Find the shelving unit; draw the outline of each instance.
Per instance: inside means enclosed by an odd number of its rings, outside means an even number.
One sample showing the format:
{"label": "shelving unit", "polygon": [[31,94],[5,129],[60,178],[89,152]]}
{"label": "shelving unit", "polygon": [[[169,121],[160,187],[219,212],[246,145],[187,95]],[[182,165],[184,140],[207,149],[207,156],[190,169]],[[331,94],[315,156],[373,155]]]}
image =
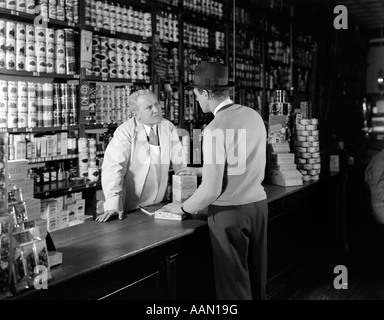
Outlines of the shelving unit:
{"label": "shelving unit", "polygon": [[[81,138],[98,137],[103,134],[103,139],[108,139],[118,125],[127,119],[121,113],[127,101],[123,99],[115,107],[116,114],[108,115],[108,119],[98,119],[93,104],[98,104],[100,97],[95,94],[96,86],[113,90],[121,88],[130,91],[151,86],[157,93],[163,109],[163,115],[177,126],[188,130],[190,134],[190,146],[197,137],[193,133],[194,129],[202,129],[213,119],[212,115],[202,113],[192,93],[184,90],[187,84],[193,81],[195,65],[203,59],[222,62],[229,66],[231,78],[237,82],[236,88],[231,92],[236,102],[246,105],[259,111],[265,120],[268,116],[268,106],[272,89],[286,89],[292,94],[308,98],[311,90],[311,62],[304,59],[304,53],[312,53],[316,50],[315,39],[307,39],[296,26],[287,34],[281,34],[291,28],[293,21],[291,14],[279,8],[270,8],[261,4],[249,4],[240,1],[237,8],[232,8],[233,2],[228,0],[213,1],[210,7],[196,6],[194,2],[185,0],[159,1],[136,0],[128,2],[115,0],[116,19],[106,22],[100,19],[100,10],[105,11],[110,2],[87,1],[79,7],[78,22],[53,19],[46,17],[39,20],[44,27],[59,29],[69,29],[73,31],[75,42],[76,74],[63,74],[34,71],[0,69],[0,80],[14,79],[27,82],[68,83],[76,85],[77,121],[75,125],[43,126],[16,128],[0,127],[0,132],[7,132],[11,135],[27,134],[40,135],[67,132],[70,137]],[[86,49],[83,42],[83,32],[88,32],[96,51],[101,39],[112,38],[111,43],[135,44],[146,45],[149,51],[145,53],[147,69],[144,80],[125,75],[121,77],[91,69],[84,64],[82,52]],[[36,15],[0,8],[1,20],[32,24],[36,19]],[[77,160],[79,152],[74,155],[56,155],[29,159],[31,168],[53,161]],[[190,160],[198,165],[202,155],[194,155],[195,150],[191,149]],[[97,156],[102,157],[107,141],[100,141],[101,145],[97,149]],[[269,42],[286,54],[282,60],[282,52],[268,52]],[[134,20],[124,25],[123,14],[131,14]],[[307,72],[307,77],[304,85],[300,85],[299,74]],[[138,28],[137,23],[146,23],[150,22],[150,28]],[[36,188],[36,196],[45,196],[40,191],[45,186]],[[102,63],[93,54],[91,63]],[[105,57],[110,64],[112,56],[107,52]],[[115,100],[110,100],[109,108],[115,104]],[[56,184],[49,186],[52,194]],[[286,49],[293,46],[293,54]],[[64,190],[57,186],[57,194]],[[125,70],[132,70],[130,63]],[[79,188],[87,188],[87,183],[82,187],[80,183]],[[275,46],[278,41],[282,46]],[[101,98],[116,99],[106,96]]]}

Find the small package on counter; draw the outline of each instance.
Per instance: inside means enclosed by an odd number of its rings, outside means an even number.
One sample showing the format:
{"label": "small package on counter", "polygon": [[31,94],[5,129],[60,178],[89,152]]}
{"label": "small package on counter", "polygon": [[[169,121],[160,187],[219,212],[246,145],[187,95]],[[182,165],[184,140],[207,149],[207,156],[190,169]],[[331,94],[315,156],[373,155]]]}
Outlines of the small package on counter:
{"label": "small package on counter", "polygon": [[36,258],[37,264],[39,266],[43,266],[47,268],[48,275],[48,279],[52,278],[51,277],[51,274],[47,247],[45,239],[43,240],[34,242],[34,250]]}

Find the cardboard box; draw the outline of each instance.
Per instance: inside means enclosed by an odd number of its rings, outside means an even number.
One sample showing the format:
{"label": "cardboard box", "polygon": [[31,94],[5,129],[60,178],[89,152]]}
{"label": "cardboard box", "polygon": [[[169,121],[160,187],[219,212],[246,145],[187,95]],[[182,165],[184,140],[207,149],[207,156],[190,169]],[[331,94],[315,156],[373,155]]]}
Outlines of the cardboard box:
{"label": "cardboard box", "polygon": [[28,166],[28,160],[12,160],[7,162],[7,169],[10,176],[10,182],[17,180],[25,179],[27,178]]}
{"label": "cardboard box", "polygon": [[62,210],[60,214],[61,223],[60,226],[61,229],[66,228],[69,226],[69,211],[67,210]]}
{"label": "cardboard box", "polygon": [[84,215],[76,218],[78,219],[76,220],[79,220],[85,222],[93,221],[93,216],[89,215]]}
{"label": "cardboard box", "polygon": [[62,253],[57,251],[48,251],[48,259],[50,267],[52,267],[57,265],[62,264]]}
{"label": "cardboard box", "polygon": [[183,202],[189,198],[196,190],[197,189],[187,190],[183,190],[173,189],[173,194],[172,194],[174,203],[175,202]]}
{"label": "cardboard box", "polygon": [[173,177],[172,186],[174,190],[196,190],[197,188],[197,176],[195,175],[187,175],[183,176],[177,175],[173,175]]}
{"label": "cardboard box", "polygon": [[75,192],[77,193],[72,193],[74,201],[80,200],[84,199],[82,197],[82,192]]}
{"label": "cardboard box", "polygon": [[54,231],[59,230],[60,222],[60,218],[58,214],[52,214],[48,216],[47,223],[47,228],[48,232],[50,232]]}
{"label": "cardboard box", "polygon": [[67,155],[68,153],[68,132],[61,132],[61,155]]}
{"label": "cardboard box", "polygon": [[85,215],[85,199],[80,199],[82,200],[77,200],[76,203],[75,217],[77,218]]}
{"label": "cardboard box", "polygon": [[32,198],[33,199],[26,200],[25,203],[27,210],[27,214],[29,222],[30,221],[40,219],[41,213],[41,201],[40,199]]}

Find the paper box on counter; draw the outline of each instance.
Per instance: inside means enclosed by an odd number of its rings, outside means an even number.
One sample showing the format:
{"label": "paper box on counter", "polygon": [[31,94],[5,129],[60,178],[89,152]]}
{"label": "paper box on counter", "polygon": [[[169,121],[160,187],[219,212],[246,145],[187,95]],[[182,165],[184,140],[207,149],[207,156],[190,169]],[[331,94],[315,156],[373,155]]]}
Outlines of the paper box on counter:
{"label": "paper box on counter", "polygon": [[197,188],[197,176],[195,175],[183,175],[185,176],[179,175],[173,175],[173,177],[172,186],[174,190],[196,190]]}
{"label": "paper box on counter", "polygon": [[48,251],[48,259],[50,267],[52,267],[57,265],[62,264],[62,253],[57,251]]}
{"label": "paper box on counter", "polygon": [[77,218],[85,215],[85,199],[80,199],[82,200],[76,200],[76,202],[75,207],[76,205],[75,213],[75,217]]}
{"label": "paper box on counter", "polygon": [[69,226],[69,211],[67,210],[62,210],[60,216],[61,222],[60,227],[61,229],[66,228]]}
{"label": "paper box on counter", "polygon": [[67,210],[68,211],[69,221],[71,221],[71,219],[72,215],[75,219],[76,217],[76,204],[75,203],[68,205],[64,206],[64,210]]}
{"label": "paper box on counter", "polygon": [[189,190],[185,190],[173,189],[172,194],[174,203],[175,202],[183,202],[189,198],[196,190],[196,189]]}

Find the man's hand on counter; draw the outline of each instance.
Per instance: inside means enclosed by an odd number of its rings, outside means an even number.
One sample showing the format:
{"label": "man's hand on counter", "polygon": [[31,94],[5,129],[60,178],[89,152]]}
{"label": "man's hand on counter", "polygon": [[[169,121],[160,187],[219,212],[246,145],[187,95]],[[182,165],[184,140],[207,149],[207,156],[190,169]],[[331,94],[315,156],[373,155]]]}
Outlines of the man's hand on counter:
{"label": "man's hand on counter", "polygon": [[96,221],[101,222],[106,222],[112,217],[116,215],[118,215],[118,217],[121,221],[123,218],[123,211],[115,210],[108,210],[96,218]]}
{"label": "man's hand on counter", "polygon": [[184,213],[181,208],[183,204],[184,203],[176,202],[172,202],[162,207],[161,211],[163,211],[170,212],[170,213],[182,215]]}
{"label": "man's hand on counter", "polygon": [[179,176],[186,175],[196,175],[200,177],[202,176],[202,167],[188,167],[181,169],[175,173],[177,174],[175,175],[181,175]]}

